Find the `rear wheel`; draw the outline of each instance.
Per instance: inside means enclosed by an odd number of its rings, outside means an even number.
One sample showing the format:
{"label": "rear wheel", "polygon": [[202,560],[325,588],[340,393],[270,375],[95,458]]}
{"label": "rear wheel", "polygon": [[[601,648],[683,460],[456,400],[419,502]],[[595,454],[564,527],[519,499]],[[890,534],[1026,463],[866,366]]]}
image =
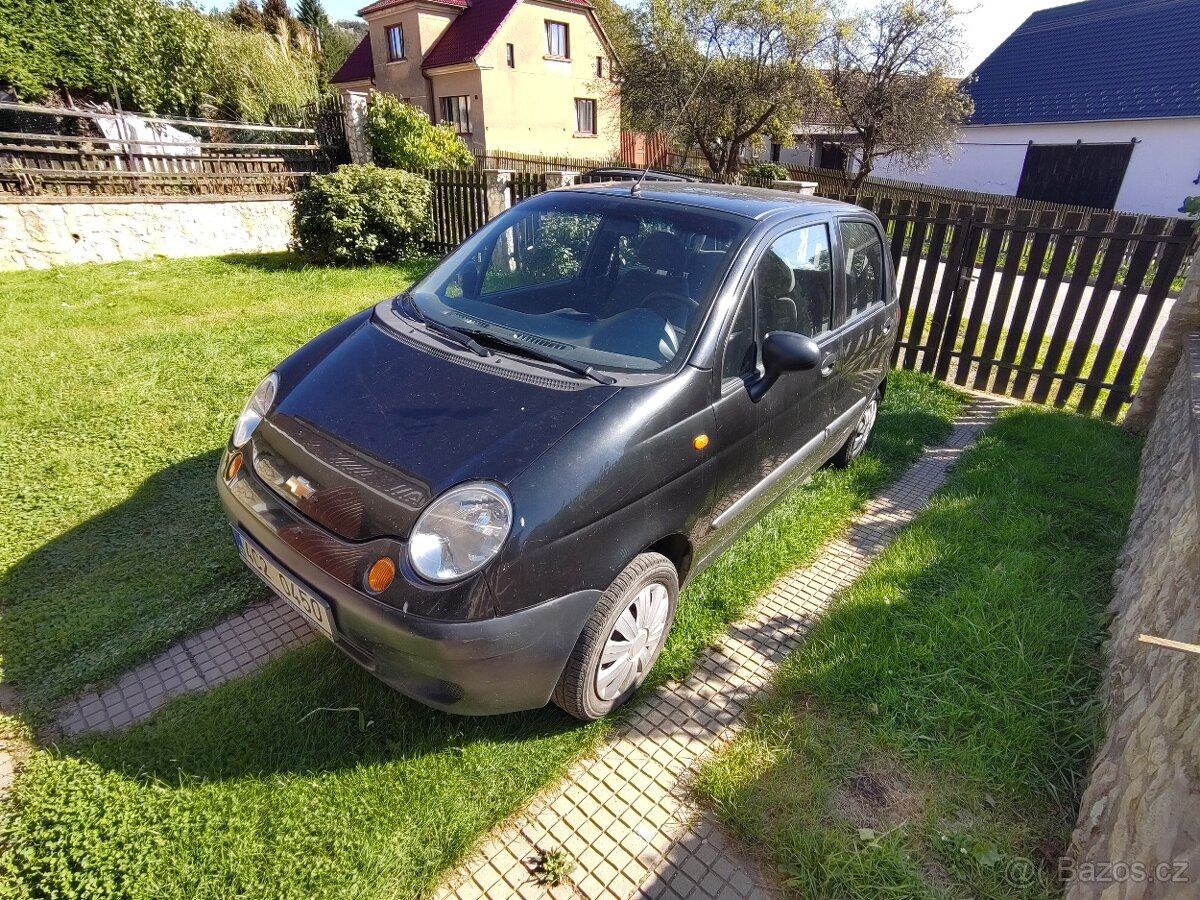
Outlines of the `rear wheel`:
{"label": "rear wheel", "polygon": [[839,468],[844,468],[850,465],[862,452],[869,440],[876,420],[881,399],[881,392],[877,389],[868,401],[854,427],[846,441],[831,460],[832,464]]}
{"label": "rear wheel", "polygon": [[667,558],[657,553],[644,553],[635,558],[603,595],[585,626],[554,692],[554,703],[584,722],[601,718],[627,701],[642,683],[661,652],[673,622],[678,598],[678,575],[674,566]]}

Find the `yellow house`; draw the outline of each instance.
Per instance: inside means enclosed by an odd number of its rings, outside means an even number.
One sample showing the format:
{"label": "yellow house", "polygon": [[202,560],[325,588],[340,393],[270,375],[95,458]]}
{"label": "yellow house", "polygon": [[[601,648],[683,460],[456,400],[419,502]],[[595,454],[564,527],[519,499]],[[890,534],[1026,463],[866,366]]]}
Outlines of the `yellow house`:
{"label": "yellow house", "polygon": [[359,11],[370,30],[332,80],[345,92],[384,91],[403,98],[427,111],[435,122],[450,123],[476,152],[486,153],[509,152],[611,159],[620,151],[620,109],[611,82],[614,54],[589,0],[379,0]]}

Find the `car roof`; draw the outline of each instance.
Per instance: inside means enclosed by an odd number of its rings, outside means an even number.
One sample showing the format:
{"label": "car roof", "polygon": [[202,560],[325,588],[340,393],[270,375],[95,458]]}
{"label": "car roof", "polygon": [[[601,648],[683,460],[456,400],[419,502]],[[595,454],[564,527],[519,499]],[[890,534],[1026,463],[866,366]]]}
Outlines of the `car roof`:
{"label": "car roof", "polygon": [[[779,213],[787,215],[807,215],[826,212],[862,211],[860,207],[839,201],[794,192],[728,184],[645,182],[639,189],[636,195],[639,199],[671,203],[723,212],[762,221]],[[632,194],[629,182],[574,185],[566,190],[596,193],[615,196]]]}

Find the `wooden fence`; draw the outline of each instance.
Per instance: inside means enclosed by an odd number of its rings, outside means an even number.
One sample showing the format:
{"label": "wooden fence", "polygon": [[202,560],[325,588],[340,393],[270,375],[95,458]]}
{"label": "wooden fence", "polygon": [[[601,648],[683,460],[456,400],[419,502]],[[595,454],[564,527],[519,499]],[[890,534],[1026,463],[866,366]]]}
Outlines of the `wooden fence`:
{"label": "wooden fence", "polygon": [[[143,118],[148,124],[170,126],[198,138],[193,142],[156,140],[125,131],[122,118],[95,112],[0,102],[0,195],[26,196],[248,194],[289,194],[316,173],[331,171],[332,161],[313,128],[267,124],[210,121],[147,116]],[[102,134],[98,124],[106,120],[119,130],[117,136]]]}
{"label": "wooden fence", "polygon": [[529,197],[547,190],[547,181],[545,173],[529,173],[515,172],[511,180],[511,199],[514,204]]}
{"label": "wooden fence", "polygon": [[861,204],[874,210],[887,227],[893,259],[898,266],[899,292],[904,318],[894,360],[897,366],[927,372],[960,385],[1061,407],[1069,404],[1083,413],[1116,420],[1130,400],[1148,347],[1162,327],[1172,283],[1179,276],[1193,240],[1191,221],[1113,213],[995,208],[864,197]]}
{"label": "wooden fence", "polygon": [[430,170],[422,173],[433,185],[433,234],[430,248],[442,253],[454,248],[488,220],[486,180],[482,172],[471,170]]}

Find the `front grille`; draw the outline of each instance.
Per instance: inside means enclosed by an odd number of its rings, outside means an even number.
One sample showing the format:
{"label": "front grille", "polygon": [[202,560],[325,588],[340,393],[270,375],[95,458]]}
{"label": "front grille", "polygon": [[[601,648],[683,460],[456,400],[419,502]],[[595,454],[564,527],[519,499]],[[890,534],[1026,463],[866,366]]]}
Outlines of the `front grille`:
{"label": "front grille", "polygon": [[277,495],[318,525],[348,540],[361,540],[384,536],[403,537],[430,497],[429,488],[424,484],[318,430],[312,424],[284,415],[276,414],[265,421],[254,438],[253,467],[258,477]]}

